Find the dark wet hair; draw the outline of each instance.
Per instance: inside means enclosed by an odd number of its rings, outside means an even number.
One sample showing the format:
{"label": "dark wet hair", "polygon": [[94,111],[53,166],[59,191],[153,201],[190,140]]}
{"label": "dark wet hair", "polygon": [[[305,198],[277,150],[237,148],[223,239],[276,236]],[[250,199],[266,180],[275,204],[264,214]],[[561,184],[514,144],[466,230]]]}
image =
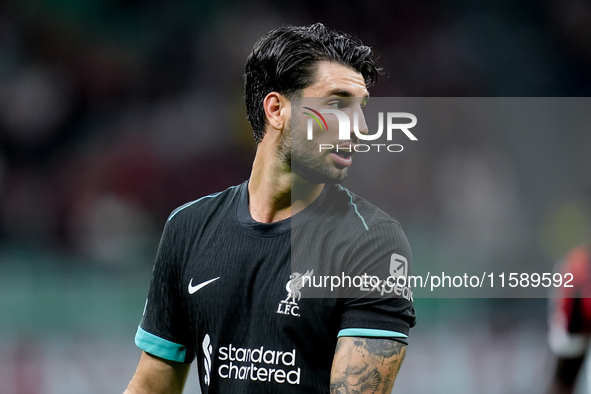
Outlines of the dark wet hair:
{"label": "dark wet hair", "polygon": [[244,77],[247,117],[252,126],[255,140],[257,144],[263,139],[266,120],[263,105],[264,98],[271,92],[276,92],[290,98],[313,83],[313,78],[318,62],[327,60],[336,62],[352,68],[362,74],[367,86],[372,86],[377,80],[380,69],[376,66],[371,48],[362,44],[360,40],[347,34],[329,29],[319,22],[313,25],[300,27],[286,26],[270,31],[257,42],[247,60]]}

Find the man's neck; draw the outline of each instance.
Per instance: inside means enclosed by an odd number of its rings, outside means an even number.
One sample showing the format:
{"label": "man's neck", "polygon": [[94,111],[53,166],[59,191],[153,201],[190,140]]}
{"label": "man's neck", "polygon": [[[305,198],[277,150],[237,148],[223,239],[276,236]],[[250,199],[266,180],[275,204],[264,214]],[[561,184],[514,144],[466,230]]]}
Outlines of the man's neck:
{"label": "man's neck", "polygon": [[249,209],[252,219],[262,223],[270,223],[286,219],[305,209],[309,205],[321,194],[325,184],[314,184],[306,181],[296,174],[292,173],[288,165],[280,162],[275,152],[270,150],[265,147],[259,146],[254,162],[248,186],[249,200]]}

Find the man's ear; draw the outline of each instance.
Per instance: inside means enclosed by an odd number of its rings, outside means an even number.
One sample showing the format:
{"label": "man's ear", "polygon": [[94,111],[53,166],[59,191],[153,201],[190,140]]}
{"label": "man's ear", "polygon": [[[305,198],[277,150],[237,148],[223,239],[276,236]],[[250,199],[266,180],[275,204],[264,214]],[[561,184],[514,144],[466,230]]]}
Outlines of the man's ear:
{"label": "man's ear", "polygon": [[274,130],[282,130],[286,126],[289,115],[290,103],[286,97],[279,93],[275,92],[271,92],[263,99],[263,107],[266,117],[267,122]]}

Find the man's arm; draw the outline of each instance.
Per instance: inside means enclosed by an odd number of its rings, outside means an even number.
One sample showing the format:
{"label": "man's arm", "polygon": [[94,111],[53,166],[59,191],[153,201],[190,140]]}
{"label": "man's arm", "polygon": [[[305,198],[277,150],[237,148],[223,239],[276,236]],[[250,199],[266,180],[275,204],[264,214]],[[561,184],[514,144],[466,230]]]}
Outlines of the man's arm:
{"label": "man's arm", "polygon": [[386,338],[344,337],[338,339],[332,366],[330,388],[331,394],[347,394],[351,393],[366,394],[390,394],[406,352],[406,345],[400,342]]}
{"label": "man's arm", "polygon": [[189,372],[190,364],[171,361],[157,357],[143,351],[136,371],[124,394],[178,394],[182,393]]}

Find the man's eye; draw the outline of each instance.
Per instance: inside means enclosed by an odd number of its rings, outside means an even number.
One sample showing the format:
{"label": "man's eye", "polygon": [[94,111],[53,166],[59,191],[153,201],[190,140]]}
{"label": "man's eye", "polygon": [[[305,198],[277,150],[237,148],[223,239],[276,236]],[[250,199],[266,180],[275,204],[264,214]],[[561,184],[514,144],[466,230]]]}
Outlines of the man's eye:
{"label": "man's eye", "polygon": [[344,103],[340,100],[335,100],[328,103],[328,106],[335,109],[341,109],[346,107],[345,103]]}

